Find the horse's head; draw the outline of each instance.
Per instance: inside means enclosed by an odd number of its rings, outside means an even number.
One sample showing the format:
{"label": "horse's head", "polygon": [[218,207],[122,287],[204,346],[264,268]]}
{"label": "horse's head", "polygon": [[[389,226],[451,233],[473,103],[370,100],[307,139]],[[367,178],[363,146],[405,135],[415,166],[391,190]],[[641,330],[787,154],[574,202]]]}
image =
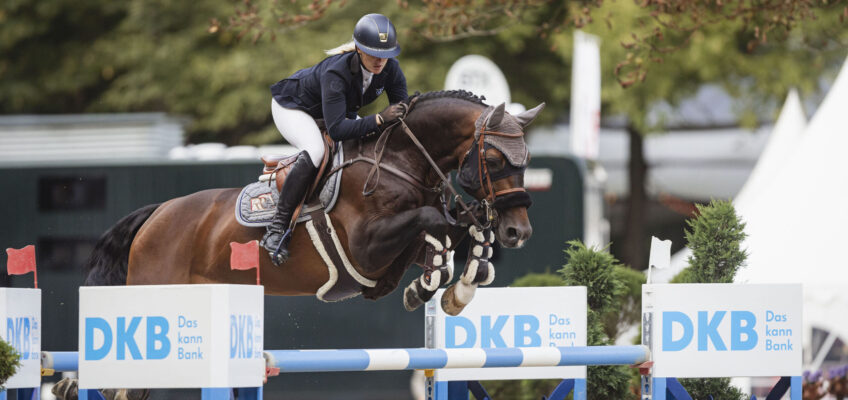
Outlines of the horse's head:
{"label": "horse's head", "polygon": [[514,116],[504,111],[504,103],[496,107],[487,107],[476,121],[474,139],[469,150],[461,161],[458,176],[458,182],[464,190],[482,203],[485,209],[484,224],[491,222],[495,230],[496,239],[506,248],[521,247],[532,234],[532,229],[526,209],[531,205],[531,200],[524,187],[524,173],[531,159],[524,140],[524,130],[544,107],[543,103],[536,107]]}

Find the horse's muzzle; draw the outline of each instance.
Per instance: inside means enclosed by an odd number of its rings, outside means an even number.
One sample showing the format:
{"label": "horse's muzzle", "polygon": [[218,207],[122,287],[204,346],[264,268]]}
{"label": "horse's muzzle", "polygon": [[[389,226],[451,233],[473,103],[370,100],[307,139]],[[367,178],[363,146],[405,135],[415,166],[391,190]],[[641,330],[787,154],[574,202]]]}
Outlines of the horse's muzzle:
{"label": "horse's muzzle", "polygon": [[513,208],[499,213],[499,220],[495,234],[498,241],[503,246],[507,248],[521,248],[531,236],[533,230],[528,218],[526,208]]}

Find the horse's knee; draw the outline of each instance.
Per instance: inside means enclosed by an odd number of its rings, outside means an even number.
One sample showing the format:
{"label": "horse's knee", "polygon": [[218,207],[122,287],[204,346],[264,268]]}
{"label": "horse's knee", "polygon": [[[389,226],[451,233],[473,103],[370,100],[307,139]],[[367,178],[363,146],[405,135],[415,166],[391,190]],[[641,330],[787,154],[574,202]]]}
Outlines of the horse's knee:
{"label": "horse's knee", "polygon": [[424,230],[434,236],[441,238],[445,237],[448,231],[449,225],[442,212],[434,207],[427,206],[422,208],[420,216],[420,220]]}

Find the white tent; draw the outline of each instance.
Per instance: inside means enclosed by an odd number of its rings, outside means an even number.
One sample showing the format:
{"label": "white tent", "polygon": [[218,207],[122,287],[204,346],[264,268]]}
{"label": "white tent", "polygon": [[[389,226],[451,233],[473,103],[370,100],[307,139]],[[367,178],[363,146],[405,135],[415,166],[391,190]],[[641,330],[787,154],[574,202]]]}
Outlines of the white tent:
{"label": "white tent", "polygon": [[746,231],[749,235],[745,245],[749,250],[748,267],[740,270],[736,281],[742,283],[803,283],[805,295],[805,336],[809,340],[810,327],[816,326],[848,340],[848,262],[842,248],[848,238],[848,208],[845,203],[848,195],[848,70],[847,61],[827,96],[810,122],[795,150],[787,157],[770,181],[766,182],[741,213],[747,224]]}
{"label": "white tent", "polygon": [[775,179],[778,172],[799,143],[802,135],[807,126],[807,120],[797,91],[793,89],[789,92],[782,109],[768,142],[746,182],[733,201],[738,212],[745,213],[750,206],[756,202],[758,194]]}
{"label": "white tent", "polygon": [[[812,327],[829,331],[830,335],[823,346],[826,350],[837,336],[848,340],[848,262],[841,250],[848,236],[848,207],[844,204],[848,195],[848,65],[847,60],[834,84],[813,118],[800,136],[779,141],[776,146],[769,145],[761,161],[763,168],[758,164],[750,182],[743,189],[737,201],[737,211],[746,224],[747,239],[743,245],[749,251],[747,266],[738,272],[736,283],[802,283],[804,287],[804,338],[807,357],[811,357],[810,344]],[[673,261],[679,270],[685,266],[688,255],[678,253]],[[819,368],[823,353],[805,362],[810,368]],[[665,271],[668,280],[675,274],[674,267]],[[787,101],[780,120],[789,110]],[[779,121],[774,133],[786,121]]]}
{"label": "white tent", "polygon": [[[767,143],[749,177],[733,201],[738,213],[744,217],[744,212],[767,184],[774,180],[782,165],[796,147],[807,124],[806,117],[797,92],[793,89],[788,95],[778,118],[770,135]],[[666,283],[688,265],[688,259],[692,252],[688,247],[679,251],[672,256],[670,267],[662,270],[655,270],[651,280],[656,283]]]}

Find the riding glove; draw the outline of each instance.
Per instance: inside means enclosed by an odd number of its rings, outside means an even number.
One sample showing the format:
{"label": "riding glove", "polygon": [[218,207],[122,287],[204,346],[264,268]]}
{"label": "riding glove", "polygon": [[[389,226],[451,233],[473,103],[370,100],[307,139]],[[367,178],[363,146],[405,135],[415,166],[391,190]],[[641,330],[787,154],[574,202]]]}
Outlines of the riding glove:
{"label": "riding glove", "polygon": [[379,115],[382,120],[382,124],[387,124],[392,122],[403,116],[405,107],[399,103],[390,105],[383,110]]}

